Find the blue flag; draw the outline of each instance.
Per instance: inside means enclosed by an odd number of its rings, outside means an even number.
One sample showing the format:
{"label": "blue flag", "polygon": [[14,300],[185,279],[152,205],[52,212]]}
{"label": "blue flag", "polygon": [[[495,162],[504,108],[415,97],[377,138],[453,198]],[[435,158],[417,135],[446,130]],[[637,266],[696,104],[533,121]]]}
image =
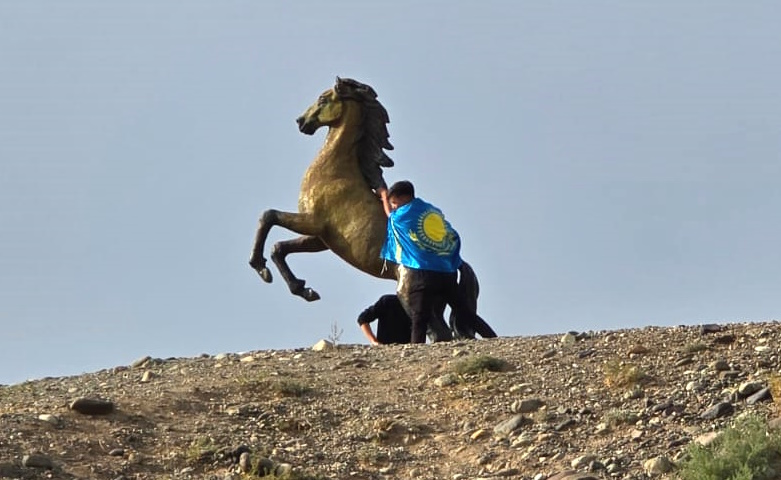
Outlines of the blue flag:
{"label": "blue flag", "polygon": [[448,272],[455,272],[461,264],[459,235],[446,220],[439,209],[419,198],[415,199],[392,212],[388,220],[387,237],[381,253],[381,258],[410,268]]}

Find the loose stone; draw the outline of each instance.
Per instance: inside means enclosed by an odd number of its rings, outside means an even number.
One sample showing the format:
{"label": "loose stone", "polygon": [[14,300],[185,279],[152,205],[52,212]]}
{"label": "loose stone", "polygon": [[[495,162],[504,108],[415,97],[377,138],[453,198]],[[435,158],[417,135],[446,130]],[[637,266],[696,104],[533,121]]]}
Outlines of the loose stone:
{"label": "loose stone", "polygon": [[113,402],[101,399],[93,398],[83,398],[85,397],[74,400],[70,405],[69,408],[79,413],[87,415],[103,415],[111,413],[114,409],[114,405]]}
{"label": "loose stone", "polygon": [[514,402],[511,406],[511,411],[514,413],[532,413],[537,411],[544,405],[543,401],[537,398],[528,398],[526,399],[518,400]]}
{"label": "loose stone", "polygon": [[54,465],[52,460],[47,456],[42,454],[35,453],[27,455],[24,455],[22,461],[22,466],[30,468],[53,469]]}
{"label": "loose stone", "polygon": [[760,402],[764,401],[768,401],[772,399],[771,392],[769,388],[764,388],[749,396],[746,400],[746,404],[753,405]]}
{"label": "loose stone", "polygon": [[654,475],[659,475],[663,474],[668,473],[674,469],[674,466],[670,460],[665,456],[660,456],[647,460],[644,464],[644,469],[647,474]]}
{"label": "loose stone", "polygon": [[732,404],[727,402],[721,402],[711,407],[700,415],[701,419],[708,419],[708,420],[730,415],[734,412],[734,408]]}
{"label": "loose stone", "polygon": [[500,423],[494,427],[494,434],[501,436],[506,436],[521,427],[526,420],[522,414],[517,414],[509,419],[504,421]]}
{"label": "loose stone", "polygon": [[143,357],[138,359],[131,364],[131,368],[140,368],[142,367],[152,360],[152,356],[145,356]]}

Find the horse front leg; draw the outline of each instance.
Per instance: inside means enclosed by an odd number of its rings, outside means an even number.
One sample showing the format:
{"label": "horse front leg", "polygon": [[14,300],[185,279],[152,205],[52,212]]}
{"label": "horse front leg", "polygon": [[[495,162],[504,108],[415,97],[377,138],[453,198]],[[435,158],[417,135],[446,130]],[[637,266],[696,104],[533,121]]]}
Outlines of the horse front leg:
{"label": "horse front leg", "polygon": [[253,248],[249,261],[249,265],[257,272],[264,281],[268,283],[272,282],[272,275],[266,265],[267,260],[264,256],[265,244],[269,231],[273,226],[278,225],[302,235],[309,235],[318,236],[322,228],[313,215],[297,213],[285,212],[272,209],[265,211],[260,217]]}
{"label": "horse front leg", "polygon": [[320,299],[319,294],[311,288],[305,287],[306,281],[302,279],[298,279],[290,269],[285,259],[288,254],[292,253],[307,252],[311,253],[323,251],[329,249],[326,245],[319,237],[313,236],[302,236],[295,239],[275,243],[271,251],[271,258],[277,267],[290,289],[291,293],[300,296],[310,302]]}

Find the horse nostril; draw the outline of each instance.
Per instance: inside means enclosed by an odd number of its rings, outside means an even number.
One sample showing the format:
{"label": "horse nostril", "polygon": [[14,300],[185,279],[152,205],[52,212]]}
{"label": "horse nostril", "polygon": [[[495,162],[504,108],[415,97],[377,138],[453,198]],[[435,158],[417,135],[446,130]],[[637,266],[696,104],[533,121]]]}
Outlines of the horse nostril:
{"label": "horse nostril", "polygon": [[301,116],[296,119],[296,123],[297,123],[299,127],[303,125],[304,121],[304,118],[305,117]]}

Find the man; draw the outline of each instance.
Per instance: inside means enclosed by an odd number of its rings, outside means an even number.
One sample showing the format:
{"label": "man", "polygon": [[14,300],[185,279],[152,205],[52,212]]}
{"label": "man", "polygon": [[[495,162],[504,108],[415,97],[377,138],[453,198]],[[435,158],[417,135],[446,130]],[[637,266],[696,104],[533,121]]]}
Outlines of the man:
{"label": "man", "polygon": [[[397,296],[389,294],[381,297],[372,305],[366,308],[358,317],[358,323],[364,334],[372,345],[389,344],[405,344],[410,342],[411,334],[411,320],[404,310]],[[370,324],[377,319],[377,333],[375,337]]]}
{"label": "man", "polygon": [[425,343],[427,328],[438,324],[433,307],[438,298],[449,304],[463,325],[478,325],[476,314],[467,307],[457,291],[457,271],[461,264],[460,251],[460,238],[439,209],[415,196],[414,187],[410,181],[400,181],[392,185],[390,189],[380,188],[378,192],[388,219],[388,234],[381,253],[382,258],[397,264],[399,271],[398,296],[411,321],[411,343]]}

